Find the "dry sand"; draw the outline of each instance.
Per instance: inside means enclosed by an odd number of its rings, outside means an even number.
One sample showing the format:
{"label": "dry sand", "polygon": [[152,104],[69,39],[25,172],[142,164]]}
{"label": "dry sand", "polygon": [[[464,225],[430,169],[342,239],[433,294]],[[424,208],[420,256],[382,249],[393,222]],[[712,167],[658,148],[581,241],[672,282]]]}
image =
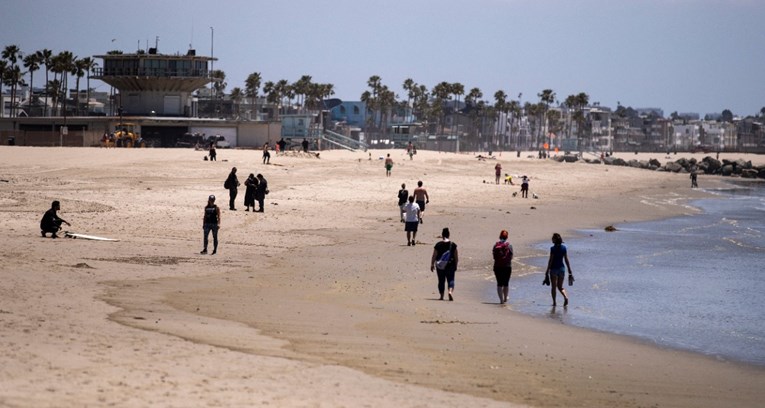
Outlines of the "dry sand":
{"label": "dry sand", "polygon": [[[273,156],[271,165],[262,165],[260,151],[219,150],[218,162],[202,161],[203,153],[194,150],[2,147],[0,154],[0,202],[2,236],[0,276],[0,406],[326,406],[451,406],[754,407],[765,398],[765,369],[654,346],[633,339],[566,326],[556,318],[563,309],[551,310],[550,319],[528,317],[513,311],[513,293],[508,307],[496,304],[490,249],[501,229],[508,229],[517,254],[513,275],[543,273],[524,263],[540,253],[531,247],[558,231],[570,238],[575,229],[695,213],[687,199],[705,196],[703,191],[691,190],[688,175],[580,163],[566,164],[506,154],[498,158],[507,173],[531,176],[531,191],[541,197],[536,200],[510,196],[519,187],[493,184],[495,160],[478,161],[473,154],[450,154],[422,151],[411,161],[399,151],[346,152],[322,152],[321,157]],[[443,226],[449,226],[461,256],[454,302],[437,301],[436,278],[428,269],[432,248]],[[243,189],[237,200],[238,212],[228,211],[223,181],[233,165],[243,181],[249,173],[264,173],[270,188],[265,214],[242,212]],[[415,247],[407,247],[395,204],[401,182],[411,190],[422,179],[431,197]],[[41,215],[56,198],[62,202],[61,216],[72,223],[71,231],[121,239],[117,242],[41,238],[37,229]],[[200,256],[202,211],[208,194],[216,194],[223,213],[218,255]],[[589,296],[587,287],[573,286],[568,313],[577,313],[577,297]],[[390,152],[395,161],[392,177],[386,178],[381,157]],[[574,274],[587,274],[572,245],[570,251]],[[719,177],[700,176],[701,188],[722,185]],[[540,304],[550,300],[548,289],[539,285]],[[762,156],[731,155],[761,163]],[[638,155],[667,161],[663,155]]]}

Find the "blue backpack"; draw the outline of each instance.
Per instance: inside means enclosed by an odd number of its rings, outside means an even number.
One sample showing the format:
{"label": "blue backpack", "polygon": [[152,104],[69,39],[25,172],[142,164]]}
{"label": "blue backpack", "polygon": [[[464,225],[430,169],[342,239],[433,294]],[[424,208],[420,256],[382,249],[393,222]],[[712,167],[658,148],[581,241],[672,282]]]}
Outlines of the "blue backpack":
{"label": "blue backpack", "polygon": [[440,258],[436,261],[436,268],[442,270],[446,269],[446,268],[448,264],[451,260],[451,250],[453,247],[453,243],[450,243],[450,248],[442,254]]}

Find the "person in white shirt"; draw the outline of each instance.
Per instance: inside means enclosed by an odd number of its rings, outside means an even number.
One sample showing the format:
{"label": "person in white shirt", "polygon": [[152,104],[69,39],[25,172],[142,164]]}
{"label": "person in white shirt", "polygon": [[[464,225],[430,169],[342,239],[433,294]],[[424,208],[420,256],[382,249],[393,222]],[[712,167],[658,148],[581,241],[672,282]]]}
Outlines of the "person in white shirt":
{"label": "person in white shirt", "polygon": [[408,203],[404,206],[405,222],[405,229],[407,237],[407,245],[412,246],[416,245],[416,235],[420,221],[421,223],[421,213],[419,205],[413,201],[415,201],[414,195],[408,197]]}

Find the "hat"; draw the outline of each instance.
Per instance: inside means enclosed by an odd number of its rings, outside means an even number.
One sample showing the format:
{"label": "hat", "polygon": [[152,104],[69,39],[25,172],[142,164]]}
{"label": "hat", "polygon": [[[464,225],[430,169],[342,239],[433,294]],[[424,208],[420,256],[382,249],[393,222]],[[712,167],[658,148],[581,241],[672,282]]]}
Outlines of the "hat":
{"label": "hat", "polygon": [[208,198],[209,201],[215,201],[216,197],[214,195],[210,195]]}

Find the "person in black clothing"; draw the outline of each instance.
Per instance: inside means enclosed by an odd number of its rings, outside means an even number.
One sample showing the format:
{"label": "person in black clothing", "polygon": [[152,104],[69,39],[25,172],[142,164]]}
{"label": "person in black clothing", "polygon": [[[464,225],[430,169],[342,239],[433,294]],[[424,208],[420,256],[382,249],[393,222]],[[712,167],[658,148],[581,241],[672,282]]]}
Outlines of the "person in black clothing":
{"label": "person in black clothing", "polygon": [[55,234],[61,229],[61,224],[64,223],[70,226],[71,224],[59,217],[56,212],[60,210],[60,205],[59,201],[53,201],[50,209],[46,211],[40,222],[41,235],[45,238],[47,233],[51,233],[51,238],[55,238],[59,237]]}
{"label": "person in black clothing", "polygon": [[254,200],[255,191],[258,185],[258,181],[254,174],[251,173],[248,178],[245,182],[246,189],[244,199],[244,204],[246,207],[246,211],[250,211],[250,206],[255,212],[255,198]]}
{"label": "person in black clothing", "polygon": [[404,217],[404,211],[405,213],[404,206],[406,205],[408,197],[409,196],[408,191],[405,186],[406,185],[402,183],[401,188],[398,193],[398,204],[400,211],[400,222],[405,222]]}
{"label": "person in black clothing", "polygon": [[211,141],[209,147],[209,155],[210,161],[217,161],[216,159],[217,155],[216,150],[216,143],[215,141]]}
{"label": "person in black clothing", "polygon": [[240,184],[236,175],[237,169],[236,167],[233,167],[225,183],[225,187],[229,190],[230,201],[229,202],[230,210],[236,210],[235,205],[235,201],[238,191],[238,187]]}
{"label": "person in black clothing", "polygon": [[[443,228],[442,233],[443,240],[436,244],[433,251],[431,261],[431,271],[436,271],[438,278],[438,288],[440,295],[440,300],[443,300],[446,283],[448,283],[448,299],[453,302],[453,294],[455,282],[455,274],[458,264],[458,257],[457,244],[449,240],[450,234],[449,228]],[[451,251],[451,256],[448,263],[444,269],[440,269],[436,267],[436,263],[446,251]]]}
{"label": "person in black clothing", "polygon": [[208,240],[209,233],[212,231],[213,237],[213,248],[212,255],[217,254],[218,238],[218,231],[220,227],[220,210],[215,203],[215,196],[211,194],[208,198],[208,202],[205,208],[203,219],[203,228],[204,234],[203,243],[204,247],[200,254],[207,254]]}
{"label": "person in black clothing", "polygon": [[264,201],[265,197],[269,192],[267,182],[261,173],[256,176],[258,183],[254,193],[254,197],[257,201],[260,207],[254,212],[264,212]]}
{"label": "person in black clothing", "polygon": [[304,139],[301,144],[304,152],[308,153],[309,142],[304,137]]}
{"label": "person in black clothing", "polygon": [[286,141],[282,138],[277,142],[277,144],[279,147],[279,151],[283,153],[284,153],[286,145]]}

